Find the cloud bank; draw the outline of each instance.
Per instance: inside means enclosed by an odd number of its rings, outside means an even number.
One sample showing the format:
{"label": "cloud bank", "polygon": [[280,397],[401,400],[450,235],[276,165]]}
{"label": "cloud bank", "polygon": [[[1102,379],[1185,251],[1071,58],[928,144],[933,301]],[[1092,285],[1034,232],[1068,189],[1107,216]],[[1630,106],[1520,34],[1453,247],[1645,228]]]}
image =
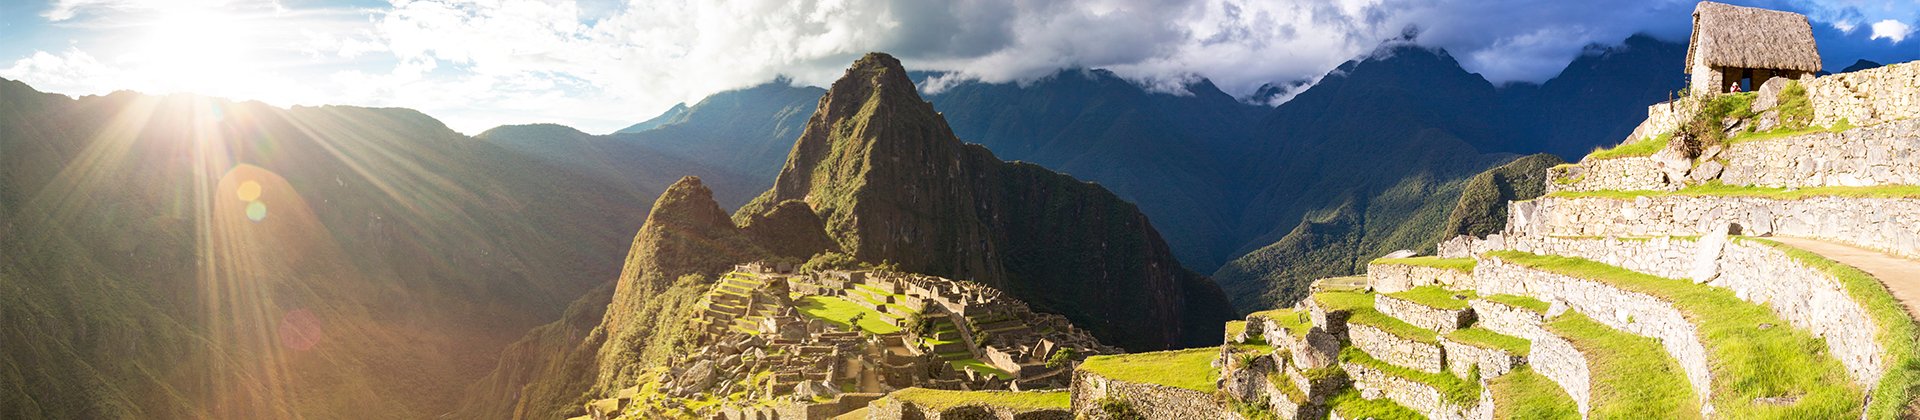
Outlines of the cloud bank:
{"label": "cloud bank", "polygon": [[[1021,82],[1073,67],[1104,68],[1146,86],[1178,94],[1186,83],[1205,76],[1230,93],[1246,96],[1265,83],[1311,79],[1416,27],[1418,44],[1448,49],[1468,69],[1496,82],[1545,80],[1555,74],[1590,44],[1614,44],[1637,32],[1684,42],[1694,2],[1675,0],[1574,1],[1498,0],[1095,0],[1070,2],[1017,0],[697,0],[693,1],[401,0],[359,8],[240,1],[196,0],[202,7],[243,8],[265,14],[298,14],[305,8],[330,8],[332,18],[277,29],[299,35],[282,79],[321,88],[280,100],[416,107],[445,119],[454,127],[470,133],[504,123],[561,122],[595,132],[608,132],[685,101],[786,76],[801,84],[828,84],[851,60],[869,51],[893,52],[911,68],[953,72],[949,81]],[[1906,41],[1920,17],[1920,5],[1900,0],[1761,0],[1747,4],[1808,12],[1823,32],[1858,38],[1863,49],[1920,50]],[[51,47],[0,71],[5,77],[82,79],[62,83],[83,85],[113,78],[68,68],[115,61],[88,45]],[[139,12],[153,0],[60,0],[42,16],[49,21],[75,23]]]}

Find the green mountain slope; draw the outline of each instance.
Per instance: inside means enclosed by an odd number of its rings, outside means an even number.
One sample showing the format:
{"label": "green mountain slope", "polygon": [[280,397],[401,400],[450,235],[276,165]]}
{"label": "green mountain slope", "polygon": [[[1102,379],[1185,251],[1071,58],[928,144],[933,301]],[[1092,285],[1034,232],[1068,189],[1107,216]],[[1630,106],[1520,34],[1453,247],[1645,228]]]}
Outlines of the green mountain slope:
{"label": "green mountain slope", "polygon": [[641,222],[636,199],[644,194],[563,166],[548,165],[453,132],[431,118],[409,110],[344,107],[279,108],[184,95],[159,97],[125,93],[75,99],[38,92],[18,82],[0,80],[0,307],[0,417],[108,418],[429,417],[453,410],[463,386],[479,378],[509,341],[614,274],[625,231]]}
{"label": "green mountain slope", "polygon": [[[793,148],[772,189],[740,210],[751,215],[776,202],[801,199],[824,219],[828,233],[852,256],[870,262],[892,261],[907,271],[982,282],[1011,292],[1040,309],[1063,314],[1105,342],[1135,349],[1169,348],[1214,339],[1217,321],[1230,315],[1219,291],[1211,282],[1183,269],[1138,209],[1099,187],[1031,165],[1002,162],[983,147],[961,143],[930,104],[922,100],[897,60],[883,54],[871,54],[856,62],[829,90]],[[1105,316],[1116,313],[1135,314],[1128,317]]]}

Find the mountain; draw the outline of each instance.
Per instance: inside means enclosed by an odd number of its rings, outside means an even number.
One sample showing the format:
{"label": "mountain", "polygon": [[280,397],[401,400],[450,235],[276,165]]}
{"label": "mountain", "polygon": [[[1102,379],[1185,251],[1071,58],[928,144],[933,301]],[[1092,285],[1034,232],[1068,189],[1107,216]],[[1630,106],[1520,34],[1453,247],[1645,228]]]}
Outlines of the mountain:
{"label": "mountain", "polygon": [[659,115],[647,120],[630,126],[617,131],[614,133],[636,133],[651,130],[678,120],[689,111],[689,107],[684,103],[677,103],[668,110]]}
{"label": "mountain", "polygon": [[1500,232],[1505,226],[1507,218],[1507,204],[1512,201],[1534,199],[1546,193],[1548,168],[1566,163],[1556,155],[1542,153],[1524,157],[1475,175],[1467,183],[1443,227],[1436,236],[1436,240],[1444,240],[1460,235],[1481,237]]}
{"label": "mountain", "polygon": [[546,159],[555,164],[573,165],[585,170],[619,179],[632,188],[653,192],[650,199],[681,175],[696,175],[719,192],[718,201],[727,208],[737,208],[770,185],[789,147],[824,90],[813,87],[797,87],[782,79],[752,87],[717,93],[687,108],[668,112],[634,127],[652,127],[637,131],[631,127],[609,135],[592,135],[564,126],[545,124],[495,127],[475,137]]}
{"label": "mountain", "polygon": [[625,232],[641,225],[643,191],[459,134],[412,110],[332,106],[282,108],[187,95],[149,96],[126,92],[77,98],[39,92],[19,82],[0,80],[0,321],[0,418],[74,417],[89,418],[433,417],[454,410],[465,385],[478,380],[509,342],[535,325],[558,317],[565,304],[616,275]]}
{"label": "mountain", "polygon": [[[457,415],[466,418],[564,418],[576,413],[590,391],[599,395],[632,383],[648,366],[658,366],[674,352],[693,303],[710,287],[717,274],[734,264],[772,257],[802,258],[834,248],[792,248],[797,242],[830,245],[818,218],[788,214],[792,206],[780,206],[746,226],[736,226],[698,177],[685,177],[668,188],[654,204],[647,219],[633,239],[631,250],[617,280],[575,302],[561,320],[536,328],[506,350],[493,372],[473,387]],[[784,242],[759,242],[755,231],[768,229],[796,233],[777,237]],[[763,244],[789,247],[788,253],[770,252]]]}
{"label": "mountain", "polygon": [[[981,144],[1001,158],[1030,162],[1086,180],[1094,180],[1121,197],[1138,204],[1153,219],[1184,264],[1209,269],[1221,263],[1234,244],[1225,212],[1236,199],[1223,181],[1236,176],[1217,162],[1228,160],[1251,133],[1251,122],[1266,108],[1242,104],[1204,80],[1185,86],[1185,94],[1150,92],[1105,70],[1069,70],[1025,84],[962,82],[926,96],[936,109],[941,109],[958,137]],[[921,80],[934,75],[920,73]]]}
{"label": "mountain", "polygon": [[1504,148],[1493,150],[1520,153],[1553,153],[1567,160],[1578,160],[1595,147],[1620,143],[1645,118],[1647,106],[1669,100],[1686,85],[1686,75],[1680,72],[1687,50],[1686,44],[1661,41],[1644,34],[1632,36],[1616,46],[1591,45],[1557,76],[1537,86],[1526,83],[1517,83],[1501,88],[1503,124],[1513,131],[1513,143]]}
{"label": "mountain", "polygon": [[830,88],[800,136],[772,189],[741,209],[741,214],[754,214],[774,203],[802,200],[824,219],[828,233],[851,255],[863,261],[896,263],[905,271],[976,281],[1010,292],[1042,311],[1060,313],[1104,342],[1134,349],[1166,348],[1205,341],[1217,333],[1205,323],[1232,315],[1213,283],[1181,267],[1152,226],[1136,208],[1102,188],[1033,165],[1002,162],[984,147],[962,143],[932,105],[921,99],[913,82],[895,58],[877,53],[861,58]]}
{"label": "mountain", "polygon": [[1844,68],[1839,73],[1846,73],[1877,68],[1884,66],[1883,64],[1876,62],[1863,59],[1860,59]]}
{"label": "mountain", "polygon": [[1495,89],[1482,78],[1464,71],[1446,52],[1411,46],[1388,46],[1366,58],[1347,62],[1267,116],[1258,132],[1264,133],[1237,164],[1244,169],[1250,196],[1238,223],[1252,248],[1213,274],[1238,307],[1271,307],[1298,299],[1311,279],[1356,273],[1368,260],[1397,249],[1430,247],[1468,177],[1511,159],[1510,155],[1482,154],[1479,150],[1510,144],[1497,125],[1499,102]]}
{"label": "mountain", "polygon": [[470,391],[459,417],[555,417],[575,414],[587,395],[607,395],[654,372],[665,357],[681,352],[678,327],[692,317],[689,307],[726,266],[766,258],[804,258],[823,251],[843,251],[868,262],[892,262],[905,271],[973,279],[1020,296],[1039,310],[1058,313],[1109,341],[1142,348],[1162,348],[1218,340],[1218,324],[1234,315],[1225,297],[1211,281],[1182,268],[1139,210],[1102,188],[1029,164],[1002,162],[981,146],[960,143],[929,103],[922,100],[896,59],[873,53],[854,64],[817,103],[771,188],[729,217],[700,178],[684,178],[662,193],[636,237],[617,284],[580,298],[561,320],[536,328],[509,348],[491,373]]}

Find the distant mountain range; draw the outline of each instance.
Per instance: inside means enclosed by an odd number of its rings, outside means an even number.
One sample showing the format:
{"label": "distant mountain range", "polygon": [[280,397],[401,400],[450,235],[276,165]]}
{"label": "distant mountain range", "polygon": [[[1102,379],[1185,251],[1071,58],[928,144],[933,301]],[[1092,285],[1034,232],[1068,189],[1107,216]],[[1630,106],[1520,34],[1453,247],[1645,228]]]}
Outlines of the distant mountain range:
{"label": "distant mountain range", "polygon": [[[1093,181],[1135,203],[1151,218],[1184,264],[1213,274],[1243,306],[1291,296],[1257,297],[1320,276],[1352,273],[1369,258],[1395,249],[1429,247],[1466,179],[1524,153],[1549,153],[1574,161],[1594,147],[1618,143],[1645,115],[1646,106],[1665,100],[1684,85],[1684,75],[1677,72],[1686,46],[1641,35],[1610,47],[1592,46],[1556,77],[1538,85],[1523,83],[1496,86],[1465,70],[1444,51],[1392,44],[1342,65],[1279,107],[1250,105],[1201,80],[1188,86],[1186,94],[1152,92],[1103,70],[1067,70],[1026,84],[962,82],[926,95],[963,141],[981,144],[1001,158],[1028,162]],[[769,185],[782,156],[772,151],[791,145],[803,115],[792,111],[818,99],[823,90],[781,82],[717,94],[683,110],[677,108],[637,126],[656,128],[597,137],[605,142],[669,145],[676,161],[697,164],[726,207],[743,202],[734,185]],[[1345,238],[1352,247],[1310,247],[1330,256],[1289,256],[1286,244],[1318,244],[1329,229],[1363,225]],[[910,75],[920,83],[938,74],[917,71]],[[641,172],[629,165],[617,170]]]}

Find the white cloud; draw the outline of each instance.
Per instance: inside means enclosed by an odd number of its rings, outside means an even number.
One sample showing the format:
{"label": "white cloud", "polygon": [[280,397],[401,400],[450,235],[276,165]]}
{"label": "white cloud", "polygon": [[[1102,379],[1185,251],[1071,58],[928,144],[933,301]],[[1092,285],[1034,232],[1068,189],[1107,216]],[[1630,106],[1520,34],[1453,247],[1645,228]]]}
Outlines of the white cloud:
{"label": "white cloud", "polygon": [[1915,30],[1911,25],[1897,20],[1889,19],[1871,24],[1872,32],[1869,39],[1888,39],[1895,43],[1900,43]]}
{"label": "white cloud", "polygon": [[[127,16],[192,7],[242,11],[257,32],[243,35],[251,46],[285,51],[255,51],[248,56],[265,62],[246,85],[278,90],[268,94],[220,84],[226,94],[280,104],[337,103],[418,108],[470,133],[506,123],[561,122],[592,132],[608,132],[681,102],[787,75],[800,84],[824,85],[840,75],[847,64],[868,51],[892,52],[911,68],[953,72],[944,80],[1029,81],[1066,68],[1104,68],[1156,90],[1181,93],[1185,84],[1204,76],[1231,94],[1247,95],[1264,83],[1315,80],[1345,60],[1362,55],[1412,26],[1421,30],[1417,43],[1449,50],[1468,69],[1497,82],[1550,78],[1589,44],[1617,42],[1636,32],[1650,32],[1668,39],[1684,39],[1692,3],[1664,0],[1541,3],[1534,0],[1093,0],[1070,2],[1015,0],[675,0],[640,1],[576,0],[395,0],[371,11],[291,2],[293,10],[269,0],[56,0],[44,17],[75,29],[126,34]],[[134,75],[83,76],[25,69],[91,62],[110,68],[128,67],[139,52],[85,44],[86,52],[39,53],[8,69],[89,91],[156,86]],[[1868,10],[1873,0],[1752,0],[1764,5],[1797,7],[1837,28],[1905,12]],[[1872,24],[1874,37],[1902,41],[1913,29],[1896,20]]]}
{"label": "white cloud", "polygon": [[114,68],[103,64],[91,55],[76,48],[71,48],[58,54],[36,51],[28,57],[17,60],[9,67],[0,70],[0,77],[31,82],[37,90],[75,94],[105,94],[111,91],[110,86],[120,85],[122,81]]}

